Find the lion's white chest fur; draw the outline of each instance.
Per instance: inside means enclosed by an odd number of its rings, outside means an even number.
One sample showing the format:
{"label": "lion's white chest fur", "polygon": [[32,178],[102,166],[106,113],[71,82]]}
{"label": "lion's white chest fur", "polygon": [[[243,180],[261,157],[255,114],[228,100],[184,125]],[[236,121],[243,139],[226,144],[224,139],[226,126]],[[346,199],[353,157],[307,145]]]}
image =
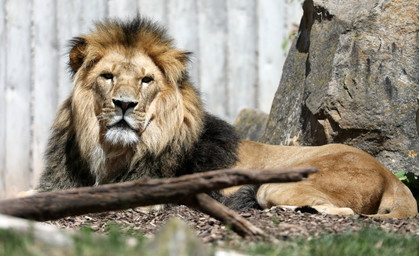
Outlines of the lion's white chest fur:
{"label": "lion's white chest fur", "polygon": [[110,151],[108,147],[97,146],[94,151],[90,155],[90,159],[89,163],[91,171],[95,176],[95,185],[105,184],[109,183],[114,179],[125,172],[131,167],[131,165],[134,153],[130,148],[123,149],[123,148]]}
{"label": "lion's white chest fur", "polygon": [[139,138],[137,134],[132,130],[120,127],[113,127],[107,131],[105,135],[105,139],[110,143],[114,145],[121,144],[124,146],[129,146],[135,144],[139,141]]}

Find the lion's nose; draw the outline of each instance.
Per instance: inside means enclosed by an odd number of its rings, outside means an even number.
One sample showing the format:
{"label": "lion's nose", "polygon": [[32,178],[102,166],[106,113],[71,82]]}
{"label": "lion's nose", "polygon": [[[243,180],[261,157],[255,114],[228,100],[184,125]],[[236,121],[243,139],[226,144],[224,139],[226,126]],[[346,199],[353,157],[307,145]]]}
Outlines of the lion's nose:
{"label": "lion's nose", "polygon": [[124,114],[127,110],[132,108],[133,109],[138,103],[139,102],[129,101],[124,101],[115,99],[111,100],[113,101],[114,105],[120,108]]}

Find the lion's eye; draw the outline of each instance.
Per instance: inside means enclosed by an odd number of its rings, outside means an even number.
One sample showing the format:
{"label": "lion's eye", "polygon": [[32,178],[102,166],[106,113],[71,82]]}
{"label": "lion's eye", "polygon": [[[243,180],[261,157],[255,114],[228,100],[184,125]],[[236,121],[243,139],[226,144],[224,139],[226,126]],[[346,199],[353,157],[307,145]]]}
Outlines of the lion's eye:
{"label": "lion's eye", "polygon": [[153,81],[154,79],[152,77],[146,76],[147,77],[143,77],[141,81],[143,83],[149,83]]}
{"label": "lion's eye", "polygon": [[104,73],[100,75],[102,77],[106,79],[106,80],[110,80],[113,79],[114,75],[113,77],[113,74],[109,73]]}

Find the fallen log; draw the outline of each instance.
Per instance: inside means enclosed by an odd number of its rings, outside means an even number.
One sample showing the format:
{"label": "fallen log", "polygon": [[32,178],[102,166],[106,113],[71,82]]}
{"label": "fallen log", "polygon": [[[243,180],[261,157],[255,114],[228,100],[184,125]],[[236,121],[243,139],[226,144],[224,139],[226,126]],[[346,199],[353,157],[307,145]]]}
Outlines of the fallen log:
{"label": "fallen log", "polygon": [[[173,178],[151,179],[145,178],[136,181],[104,185],[93,187],[87,187],[41,193],[30,196],[0,201],[0,213],[18,217],[40,221],[53,220],[69,216],[81,215],[83,214],[125,209],[158,204],[183,203],[187,205],[192,202],[196,208],[201,209],[205,212],[212,214],[206,203],[201,203],[208,198],[195,195],[238,185],[249,184],[257,184],[277,182],[288,182],[299,181],[318,170],[314,168],[281,168],[279,169],[250,170],[234,169],[220,170],[194,174]],[[235,224],[229,213],[222,216],[213,216],[223,221]],[[259,233],[243,231],[242,234]],[[217,203],[219,207],[226,207],[216,202],[210,205]]]}

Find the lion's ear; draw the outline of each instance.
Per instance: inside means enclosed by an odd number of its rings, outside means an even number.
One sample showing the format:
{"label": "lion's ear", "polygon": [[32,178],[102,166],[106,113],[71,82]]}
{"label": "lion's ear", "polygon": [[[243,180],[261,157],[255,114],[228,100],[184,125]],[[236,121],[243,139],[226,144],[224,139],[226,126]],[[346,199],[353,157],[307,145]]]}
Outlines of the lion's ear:
{"label": "lion's ear", "polygon": [[85,59],[86,55],[85,51],[87,46],[86,40],[85,39],[80,37],[77,37],[72,40],[71,41],[71,49],[69,55],[69,65],[71,69],[75,74],[77,71],[82,65]]}
{"label": "lion's ear", "polygon": [[174,84],[181,80],[186,73],[187,67],[187,63],[189,59],[188,57],[190,54],[189,52],[185,52],[177,49],[171,49],[157,56],[155,60],[157,65],[162,69],[166,76],[169,81]]}

